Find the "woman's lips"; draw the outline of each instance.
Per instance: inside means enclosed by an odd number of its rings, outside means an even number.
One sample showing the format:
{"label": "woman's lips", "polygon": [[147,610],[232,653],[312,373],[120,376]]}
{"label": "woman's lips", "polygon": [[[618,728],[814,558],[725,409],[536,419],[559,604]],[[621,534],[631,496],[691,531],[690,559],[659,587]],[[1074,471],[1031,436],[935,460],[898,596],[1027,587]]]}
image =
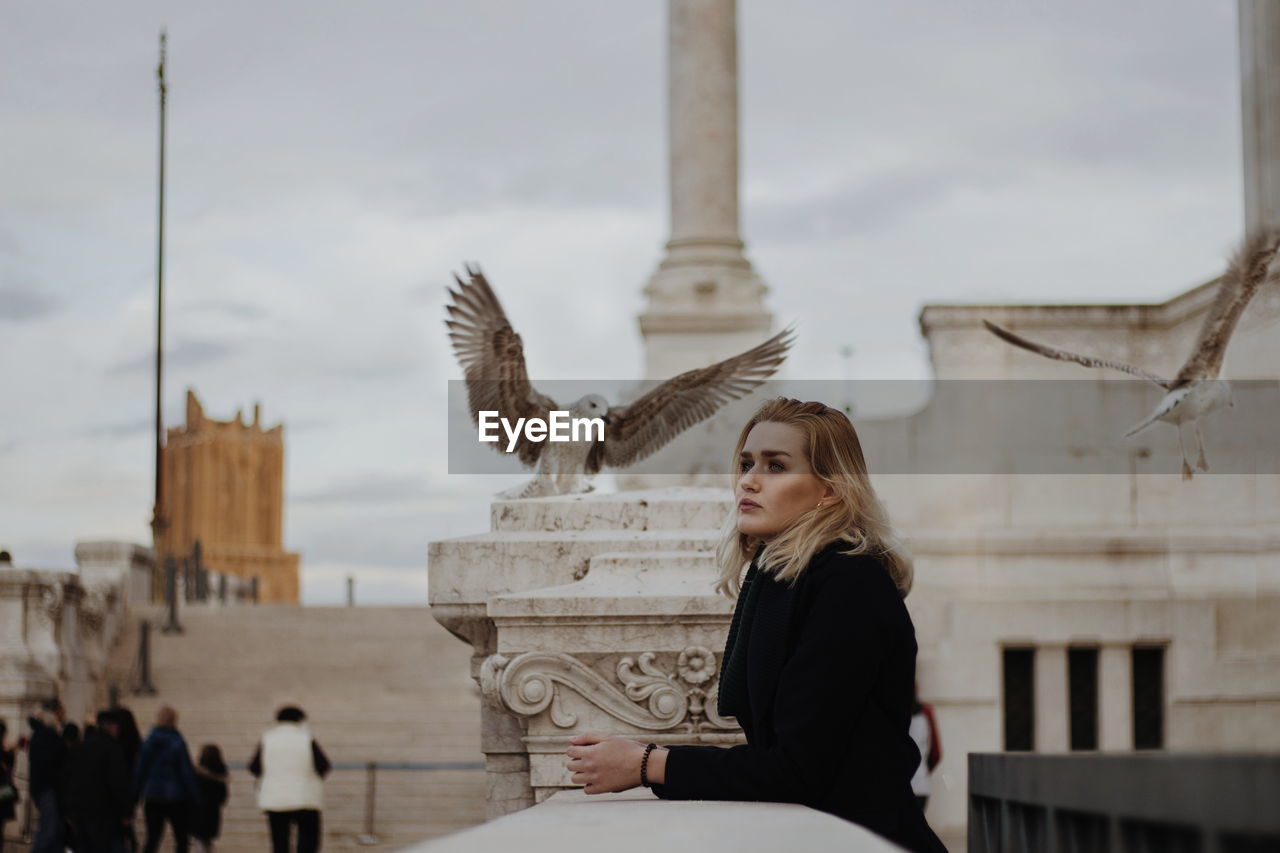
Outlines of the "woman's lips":
{"label": "woman's lips", "polygon": [[746,499],[739,502],[738,507],[739,511],[744,511],[756,508],[760,508],[760,506],[754,502]]}

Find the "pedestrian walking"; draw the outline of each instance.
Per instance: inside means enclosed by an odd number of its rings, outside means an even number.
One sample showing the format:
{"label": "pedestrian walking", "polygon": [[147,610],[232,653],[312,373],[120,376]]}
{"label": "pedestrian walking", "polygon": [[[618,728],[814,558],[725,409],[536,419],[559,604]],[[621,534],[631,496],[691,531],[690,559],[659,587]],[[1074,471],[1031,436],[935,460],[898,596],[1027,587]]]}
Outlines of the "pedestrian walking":
{"label": "pedestrian walking", "polygon": [[38,815],[36,833],[30,853],[64,853],[66,839],[61,803],[67,749],[62,733],[66,712],[57,697],[42,702],[38,714],[27,719],[32,733],[28,744],[29,792]]}
{"label": "pedestrian walking", "polygon": [[196,808],[192,819],[191,834],[196,853],[213,853],[213,842],[220,835],[221,813],[228,796],[228,771],[219,747],[213,744],[207,744],[202,747],[196,767],[196,776],[201,802]]}
{"label": "pedestrian walking", "polygon": [[66,813],[72,829],[77,853],[122,853],[125,849],[125,826],[133,810],[132,775],[119,740],[120,723],[113,711],[104,710],[97,713],[95,725],[87,728],[83,741],[75,746],[68,755],[66,777]]}
{"label": "pedestrian walking", "polygon": [[272,853],[289,853],[292,827],[297,826],[297,853],[315,853],[321,848],[321,813],[323,806],[323,779],[331,769],[331,764],[307,727],[305,713],[297,706],[285,706],[276,715],[277,725],[264,733],[249,766],[250,772],[259,779],[257,798],[259,807],[267,816],[272,842]]}
{"label": "pedestrian walking", "polygon": [[124,829],[125,839],[125,848],[128,853],[137,853],[139,847],[134,819],[139,798],[139,794],[133,774],[141,748],[142,738],[135,716],[127,706],[118,706],[114,710],[118,723],[118,740],[123,750],[127,764],[131,773],[131,803],[128,819]]}
{"label": "pedestrian walking", "polygon": [[198,792],[193,764],[185,741],[176,727],[178,716],[173,708],[164,705],[158,712],[155,726],[141,746],[135,776],[135,788],[143,803],[146,831],[144,853],[154,853],[158,848],[167,822],[173,833],[176,853],[187,853],[189,846],[189,824],[191,812],[198,801]]}
{"label": "pedestrian walking", "polygon": [[16,751],[9,749],[6,742],[7,726],[4,721],[0,719],[0,853],[3,853],[5,824],[15,818],[17,805],[19,797],[17,789],[14,783],[13,772],[16,759]]}

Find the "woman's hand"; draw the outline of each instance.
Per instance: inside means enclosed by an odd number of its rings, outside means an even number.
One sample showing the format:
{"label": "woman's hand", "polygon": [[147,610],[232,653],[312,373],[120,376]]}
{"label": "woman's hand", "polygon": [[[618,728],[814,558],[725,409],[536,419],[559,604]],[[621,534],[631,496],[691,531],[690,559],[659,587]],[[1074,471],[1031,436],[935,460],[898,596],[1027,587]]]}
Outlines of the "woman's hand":
{"label": "woman's hand", "polygon": [[625,738],[584,733],[574,736],[566,752],[570,759],[566,766],[572,773],[571,782],[585,786],[585,793],[590,794],[624,791],[640,784],[640,765],[646,745]]}

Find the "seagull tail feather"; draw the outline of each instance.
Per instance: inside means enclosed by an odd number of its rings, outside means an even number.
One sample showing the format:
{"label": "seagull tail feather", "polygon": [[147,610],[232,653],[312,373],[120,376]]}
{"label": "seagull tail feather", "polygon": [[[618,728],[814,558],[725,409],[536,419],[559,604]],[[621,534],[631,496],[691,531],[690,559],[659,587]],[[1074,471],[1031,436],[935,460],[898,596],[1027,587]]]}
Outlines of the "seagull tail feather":
{"label": "seagull tail feather", "polygon": [[1157,421],[1162,412],[1158,410],[1147,418],[1133,427],[1125,433],[1125,438],[1131,437]]}

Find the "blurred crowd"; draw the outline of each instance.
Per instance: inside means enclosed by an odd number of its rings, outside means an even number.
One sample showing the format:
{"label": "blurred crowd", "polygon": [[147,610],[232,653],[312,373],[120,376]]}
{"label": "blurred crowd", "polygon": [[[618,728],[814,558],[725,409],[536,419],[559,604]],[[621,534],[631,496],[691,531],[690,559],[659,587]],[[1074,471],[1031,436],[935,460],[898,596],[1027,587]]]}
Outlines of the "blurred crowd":
{"label": "blurred crowd", "polygon": [[[221,828],[221,816],[229,791],[228,768],[217,744],[203,744],[195,761],[178,727],[178,713],[170,706],[161,707],[145,740],[132,712],[123,706],[103,709],[81,726],[67,720],[63,704],[56,697],[42,702],[38,713],[27,720],[30,731],[9,748],[7,726],[0,720],[0,853],[3,849],[5,824],[15,819],[21,796],[14,775],[18,751],[27,752],[27,792],[37,816],[31,853],[155,853],[167,828],[172,833],[176,853],[186,853],[193,844],[198,853],[211,853]],[[289,852],[291,828],[297,826],[297,853],[315,853],[320,845],[321,782],[332,766],[305,726],[305,713],[289,705],[276,713],[277,726],[265,732],[248,766],[258,779],[257,804],[266,813],[274,853]],[[136,818],[141,806],[141,845]]]}

